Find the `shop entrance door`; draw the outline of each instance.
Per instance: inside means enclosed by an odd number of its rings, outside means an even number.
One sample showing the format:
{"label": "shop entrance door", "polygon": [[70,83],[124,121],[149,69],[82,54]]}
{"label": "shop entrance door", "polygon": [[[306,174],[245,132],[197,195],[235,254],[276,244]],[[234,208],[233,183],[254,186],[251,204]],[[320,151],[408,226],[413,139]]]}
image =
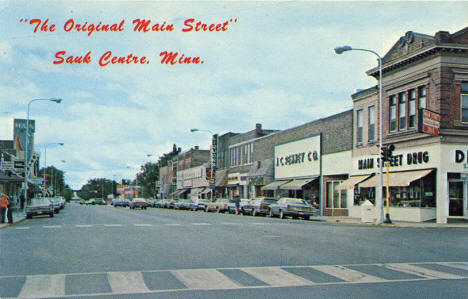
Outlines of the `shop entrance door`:
{"label": "shop entrance door", "polygon": [[467,190],[467,183],[463,181],[449,181],[449,217],[466,217],[468,216],[466,212],[467,205],[466,203],[467,193],[466,188]]}

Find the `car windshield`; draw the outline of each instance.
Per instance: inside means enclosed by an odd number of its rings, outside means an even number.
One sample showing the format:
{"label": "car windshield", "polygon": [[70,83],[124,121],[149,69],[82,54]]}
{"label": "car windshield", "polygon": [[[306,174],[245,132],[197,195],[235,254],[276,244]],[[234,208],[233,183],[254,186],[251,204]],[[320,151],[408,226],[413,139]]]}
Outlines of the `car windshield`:
{"label": "car windshield", "polygon": [[50,204],[50,201],[48,199],[44,198],[36,198],[31,200],[31,205],[39,205]]}
{"label": "car windshield", "polygon": [[285,202],[288,204],[293,204],[308,205],[307,202],[303,201],[305,200],[299,199],[289,199]]}

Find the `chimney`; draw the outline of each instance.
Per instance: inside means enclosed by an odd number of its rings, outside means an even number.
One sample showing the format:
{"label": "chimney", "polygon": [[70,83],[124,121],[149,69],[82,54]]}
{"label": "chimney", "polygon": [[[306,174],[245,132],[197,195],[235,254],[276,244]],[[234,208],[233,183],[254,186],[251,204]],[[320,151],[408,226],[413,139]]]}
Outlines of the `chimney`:
{"label": "chimney", "polygon": [[262,125],[259,123],[257,123],[255,129],[257,133],[261,133],[262,129]]}
{"label": "chimney", "polygon": [[199,146],[194,146],[194,149],[197,150],[199,149]]}

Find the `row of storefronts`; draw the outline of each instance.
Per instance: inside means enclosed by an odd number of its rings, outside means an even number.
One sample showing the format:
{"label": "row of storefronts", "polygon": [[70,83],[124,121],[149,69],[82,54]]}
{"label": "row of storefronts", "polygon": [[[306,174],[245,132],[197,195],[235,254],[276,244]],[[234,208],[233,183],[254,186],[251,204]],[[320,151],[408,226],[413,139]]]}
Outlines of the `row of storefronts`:
{"label": "row of storefronts", "polygon": [[[379,79],[377,66],[366,73],[382,81],[382,117],[379,116],[379,90],[376,86],[351,95],[354,109],[285,130],[263,130],[258,123],[254,130],[240,134],[230,132],[213,138],[215,147],[203,162],[183,169],[172,168],[174,180],[160,180],[160,191],[165,184],[172,184],[173,192],[159,195],[187,198],[212,197],[231,198],[237,191],[244,199],[262,196],[303,198],[317,206],[322,215],[329,215],[361,217],[361,204],[367,200],[374,204],[379,197],[381,181],[380,170],[379,125],[382,125],[382,145],[395,145],[388,169],[383,175],[383,186],[389,185],[390,214],[393,220],[421,222],[431,220],[444,223],[451,219],[468,219],[468,27],[455,33],[437,32],[434,36],[408,32],[398,41],[383,58],[383,77]],[[214,149],[217,162],[210,161]],[[216,172],[211,171],[211,164],[217,165]],[[386,188],[382,188],[382,197],[386,198]]]}

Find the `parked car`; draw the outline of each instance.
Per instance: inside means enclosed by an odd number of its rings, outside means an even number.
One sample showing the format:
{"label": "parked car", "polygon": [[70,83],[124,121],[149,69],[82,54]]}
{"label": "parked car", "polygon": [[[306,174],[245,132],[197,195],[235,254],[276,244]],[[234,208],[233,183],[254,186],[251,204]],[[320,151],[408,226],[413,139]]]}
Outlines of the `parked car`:
{"label": "parked car", "polygon": [[248,205],[242,207],[243,214],[244,213],[249,214],[253,216],[262,215],[266,215],[268,214],[270,205],[276,203],[275,199],[271,197],[259,197],[252,200],[251,201]]}
{"label": "parked car", "polygon": [[213,202],[208,203],[205,208],[205,212],[208,212],[215,211],[219,213],[228,211],[229,199],[220,198]]}
{"label": "parked car", "polygon": [[156,207],[156,201],[154,200],[147,200],[148,207],[154,207],[152,208]]}
{"label": "parked car", "polygon": [[[239,213],[243,215],[251,215],[251,209],[252,211],[251,204],[252,199],[240,199],[239,209]],[[234,211],[235,213],[235,210]]]}
{"label": "parked car", "polygon": [[191,202],[190,200],[180,199],[174,203],[174,209],[185,210],[191,209],[190,208]]}
{"label": "parked car", "polygon": [[143,209],[147,209],[147,203],[145,199],[141,198],[132,198],[134,199],[130,201],[129,206],[130,209],[136,209],[138,208]]}
{"label": "parked car", "polygon": [[61,196],[56,196],[58,197],[54,197],[60,202],[61,208],[62,209],[64,209],[66,204],[66,202],[65,198]]}
{"label": "parked car", "polygon": [[205,210],[206,206],[206,205],[210,203],[210,201],[206,199],[197,199],[196,201],[192,202],[191,201],[190,208],[193,211],[201,210]]}
{"label": "parked car", "polygon": [[83,199],[82,198],[79,202],[80,205],[86,204],[86,201]]}
{"label": "parked car", "polygon": [[30,204],[26,206],[26,211],[25,209],[26,217],[27,219],[32,218],[32,216],[43,215],[49,215],[50,217],[54,217],[54,207],[52,203],[49,199],[45,198],[32,198]]}
{"label": "parked car", "polygon": [[269,213],[270,217],[274,217],[278,216],[282,219],[287,216],[291,216],[295,219],[301,217],[306,220],[307,220],[316,213],[316,209],[311,205],[302,199],[292,198],[288,198],[280,198],[277,203],[270,205],[269,209]]}
{"label": "parked car", "polygon": [[49,200],[52,204],[54,209],[54,213],[59,213],[61,208],[61,203],[60,203],[59,199],[52,197],[48,198]]}
{"label": "parked car", "polygon": [[129,205],[129,201],[127,199],[123,198],[118,198],[113,200],[113,206],[116,207],[128,207]]}
{"label": "parked car", "polygon": [[107,205],[107,202],[103,199],[94,199],[93,204],[94,205]]}

